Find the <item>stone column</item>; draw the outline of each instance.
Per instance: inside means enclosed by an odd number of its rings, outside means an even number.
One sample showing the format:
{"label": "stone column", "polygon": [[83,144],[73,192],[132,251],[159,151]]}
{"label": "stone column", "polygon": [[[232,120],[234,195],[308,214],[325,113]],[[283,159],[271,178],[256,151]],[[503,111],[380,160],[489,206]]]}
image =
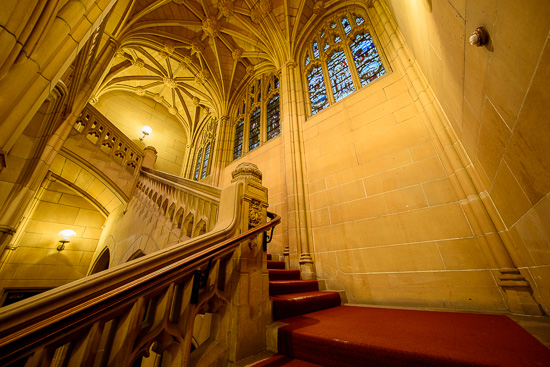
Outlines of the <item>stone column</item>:
{"label": "stone column", "polygon": [[157,159],[157,151],[154,147],[150,146],[147,146],[144,150],[145,155],[144,156],[143,161],[141,166],[145,168],[154,169],[154,165]]}
{"label": "stone column", "polygon": [[[265,350],[266,342],[266,327],[271,321],[271,307],[269,299],[269,288],[266,258],[262,248],[262,237],[261,235],[252,240],[242,243],[233,257],[233,274],[231,306],[230,334],[229,339],[229,362],[235,362],[243,358]],[[262,185],[262,175],[257,166],[251,163],[241,163],[232,173],[232,183],[242,183],[244,187],[242,199],[240,218],[240,233],[244,232],[251,228],[265,223],[268,204],[267,188]]]}
{"label": "stone column", "polygon": [[284,132],[284,153],[287,182],[289,249],[285,249],[285,254],[290,252],[290,266],[294,265],[293,254],[297,250],[298,262],[300,267],[302,279],[315,279],[315,273],[313,259],[311,254],[312,248],[312,238],[310,227],[306,170],[304,159],[304,149],[301,134],[301,126],[305,121],[304,105],[301,98],[300,78],[296,78],[296,66],[293,61],[282,68],[281,82],[282,94],[282,128]]}
{"label": "stone column", "polygon": [[370,15],[377,31],[384,42],[388,55],[403,74],[403,78],[418,109],[425,122],[442,162],[458,196],[461,200],[461,205],[475,233],[484,255],[493,271],[498,284],[503,291],[508,306],[512,312],[525,314],[542,315],[541,308],[533,297],[530,285],[517,267],[513,258],[515,245],[508,234],[488,193],[483,187],[475,169],[470,161],[450,123],[439,109],[436,99],[409,51],[405,46],[404,39],[379,0],[369,0]]}

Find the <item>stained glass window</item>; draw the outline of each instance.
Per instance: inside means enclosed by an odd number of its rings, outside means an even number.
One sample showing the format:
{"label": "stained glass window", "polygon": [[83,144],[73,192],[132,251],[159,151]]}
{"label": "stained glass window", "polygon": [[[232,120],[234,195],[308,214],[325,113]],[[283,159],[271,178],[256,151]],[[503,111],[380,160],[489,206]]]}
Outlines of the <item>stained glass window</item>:
{"label": "stained glass window", "polygon": [[211,146],[210,142],[206,147],[205,150],[204,158],[202,168],[201,179],[205,178],[207,174],[208,167],[210,154]]}
{"label": "stained glass window", "polygon": [[279,79],[276,77],[274,77],[274,88],[278,89],[279,87]]}
{"label": "stained glass window", "polygon": [[280,116],[279,99],[279,95],[274,95],[270,100],[267,105],[267,141],[274,137],[280,134]]}
{"label": "stained glass window", "polygon": [[323,29],[320,36],[321,40],[325,35],[325,30]]}
{"label": "stained glass window", "polygon": [[327,63],[327,65],[329,76],[335,101],[337,101],[348,95],[354,91],[353,81],[345,55],[344,51],[338,51],[333,53]]}
{"label": "stained glass window", "polygon": [[329,44],[325,42],[325,44],[323,50],[325,53],[329,47]]}
{"label": "stained glass window", "polygon": [[307,54],[306,57],[305,62],[306,67],[310,62],[309,54]]}
{"label": "stained glass window", "polygon": [[250,125],[249,146],[249,150],[252,150],[260,145],[260,125],[261,109],[257,107],[252,113],[250,117]]}
{"label": "stained glass window", "polygon": [[319,58],[320,55],[318,46],[317,42],[314,42],[313,45],[313,54],[315,58]]}
{"label": "stained glass window", "polygon": [[233,159],[236,159],[242,156],[243,141],[244,125],[244,120],[242,119],[237,123],[236,127],[234,145],[234,150]]}
{"label": "stained glass window", "polygon": [[342,25],[344,29],[345,34],[348,35],[351,31],[352,30],[351,25],[347,18],[343,18],[342,21]]}
{"label": "stained glass window", "polygon": [[361,85],[363,86],[383,75],[386,74],[382,61],[377,51],[371,36],[367,31],[366,33],[357,35],[354,41],[350,45],[350,47],[354,60],[359,77],[361,81]]}
{"label": "stained glass window", "polygon": [[331,23],[330,26],[331,29],[335,29],[337,26],[337,24],[335,23]]}
{"label": "stained glass window", "polygon": [[308,83],[308,87],[310,100],[312,113],[313,115],[325,108],[328,107],[328,102],[327,98],[326,93],[323,74],[321,66],[317,66],[312,68],[307,77]]}
{"label": "stained glass window", "polygon": [[340,36],[335,36],[334,41],[334,43],[337,43],[341,41],[341,40]]}
{"label": "stained glass window", "polygon": [[363,18],[358,16],[359,17],[356,17],[355,21],[357,25],[362,25],[360,24],[364,23],[364,19]]}
{"label": "stained glass window", "polygon": [[196,181],[197,179],[198,181],[200,168],[201,166],[202,150],[199,150],[197,158],[196,168],[194,178]]}

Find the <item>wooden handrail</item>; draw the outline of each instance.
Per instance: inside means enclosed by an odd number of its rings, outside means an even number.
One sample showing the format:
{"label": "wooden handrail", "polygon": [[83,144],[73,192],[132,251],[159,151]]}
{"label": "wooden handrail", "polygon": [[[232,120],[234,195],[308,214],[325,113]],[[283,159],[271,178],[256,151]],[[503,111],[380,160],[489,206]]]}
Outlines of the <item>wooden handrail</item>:
{"label": "wooden handrail", "polygon": [[184,246],[178,244],[130,262],[52,290],[12,305],[0,309],[0,366],[31,354],[44,353],[44,346],[59,345],[97,324],[101,320],[110,320],[134,305],[147,294],[193,277],[194,272],[204,267],[207,263],[224,259],[231,255],[240,243],[251,239],[272,228],[280,223],[281,218],[276,216],[266,223],[231,238],[236,230],[241,211],[240,206],[242,184],[235,184],[230,186],[227,196],[222,193],[221,201],[232,201],[233,215],[219,221],[214,229],[210,232],[187,241]]}

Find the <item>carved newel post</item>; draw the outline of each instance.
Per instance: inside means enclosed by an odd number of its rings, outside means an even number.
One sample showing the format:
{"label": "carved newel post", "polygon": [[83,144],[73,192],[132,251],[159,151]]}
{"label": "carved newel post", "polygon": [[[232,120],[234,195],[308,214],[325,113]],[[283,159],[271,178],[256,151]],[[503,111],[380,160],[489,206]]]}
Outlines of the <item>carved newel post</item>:
{"label": "carved newel post", "polygon": [[[234,258],[236,262],[234,269],[235,275],[233,285],[231,307],[232,307],[229,362],[234,362],[264,350],[266,345],[266,327],[271,321],[271,308],[269,298],[269,288],[266,256],[262,249],[262,237],[261,235],[252,240],[242,243]],[[268,196],[267,189],[262,184],[262,174],[255,164],[249,163],[241,163],[232,173],[232,183],[242,182],[244,186],[242,202],[241,221],[240,231],[243,232],[266,222],[266,215],[268,204]]]}
{"label": "carved newel post", "polygon": [[154,168],[154,165],[157,159],[157,151],[154,147],[150,146],[148,146],[144,148],[144,157],[142,163],[142,167],[152,169]]}

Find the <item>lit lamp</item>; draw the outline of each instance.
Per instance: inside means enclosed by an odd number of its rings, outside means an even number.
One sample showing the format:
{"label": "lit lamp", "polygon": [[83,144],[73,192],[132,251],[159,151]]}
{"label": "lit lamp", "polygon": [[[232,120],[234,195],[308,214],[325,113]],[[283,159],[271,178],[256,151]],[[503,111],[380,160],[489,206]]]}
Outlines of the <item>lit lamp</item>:
{"label": "lit lamp", "polygon": [[145,137],[151,134],[152,132],[152,128],[148,126],[143,126],[141,130],[141,132],[143,135],[140,139],[140,141],[143,141]]}
{"label": "lit lamp", "polygon": [[72,237],[76,235],[76,232],[72,230],[68,229],[64,229],[57,234],[60,235],[64,238],[63,239],[58,241],[62,244],[60,245],[58,245],[57,249],[58,251],[62,251],[65,247],[65,244],[70,242],[68,238]]}

